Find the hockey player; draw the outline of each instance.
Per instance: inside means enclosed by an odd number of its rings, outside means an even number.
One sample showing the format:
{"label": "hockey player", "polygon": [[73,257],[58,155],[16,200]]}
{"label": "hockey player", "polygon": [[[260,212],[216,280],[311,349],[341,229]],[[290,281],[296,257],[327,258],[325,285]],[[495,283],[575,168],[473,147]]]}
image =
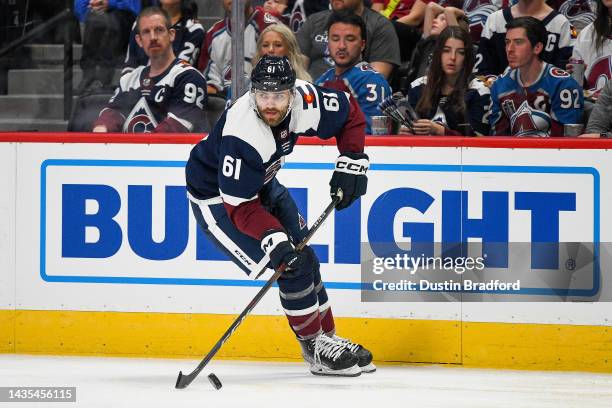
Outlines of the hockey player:
{"label": "hockey player", "polygon": [[287,155],[291,153],[299,136],[316,136],[325,139],[335,136],[340,153],[330,183],[332,196],[341,188],[344,197],[335,209],[342,211],[366,192],[368,156],[363,153],[365,120],[354,99],[346,93],[323,89],[295,78],[295,73],[286,57],[264,56],[252,70],[250,92],[237,99],[222,115],[209,135],[193,148],[186,167],[187,190],[195,218],[206,234],[247,274],[256,273],[269,263],[275,269],[284,264],[289,268],[278,280],[280,300],[289,323],[301,345],[305,360],[311,364],[310,371],[317,375],[357,376],[363,371],[370,372],[375,370],[370,352],[361,346],[335,335],[335,327],[329,300],[320,275],[318,258],[309,246],[297,253],[294,246],[305,237],[308,229],[288,191],[275,177]]}
{"label": "hockey player", "polygon": [[546,43],[547,35],[545,26],[541,21],[532,17],[522,17],[513,20],[507,24],[506,43],[507,56],[511,70],[494,82],[491,90],[492,108],[489,120],[494,135],[534,136],[546,137],[551,136],[564,136],[563,124],[578,124],[582,122],[582,113],[584,104],[582,89],[569,73],[542,61],[540,55]]}
{"label": "hockey player", "polygon": [[351,93],[357,100],[366,118],[366,133],[371,135],[371,116],[383,115],[378,106],[384,99],[392,93],[391,89],[385,78],[367,63],[362,61],[362,53],[366,46],[366,27],[362,17],[348,10],[332,11],[328,23],[328,45],[331,57],[335,63],[335,67],[328,70],[315,81],[317,85]]}
{"label": "hockey player", "polygon": [[93,127],[93,132],[133,132],[137,133],[160,132],[197,132],[205,130],[206,117],[204,110],[207,101],[206,83],[202,74],[189,64],[175,57],[172,47],[174,36],[170,19],[166,12],[156,7],[151,7],[142,11],[137,20],[138,33],[136,39],[150,60],[150,66],[141,66],[121,78],[119,87],[115,91],[108,104],[101,112]]}

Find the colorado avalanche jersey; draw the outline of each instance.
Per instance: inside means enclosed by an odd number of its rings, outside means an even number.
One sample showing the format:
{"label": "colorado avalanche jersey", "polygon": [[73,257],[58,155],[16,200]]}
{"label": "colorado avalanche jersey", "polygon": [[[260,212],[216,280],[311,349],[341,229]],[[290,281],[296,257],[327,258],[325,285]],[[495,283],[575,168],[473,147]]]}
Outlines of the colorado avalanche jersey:
{"label": "colorado avalanche jersey", "polygon": [[378,106],[384,99],[392,93],[390,86],[384,77],[365,62],[360,62],[337,77],[334,68],[330,69],[316,80],[316,84],[323,87],[339,90],[351,93],[358,103],[366,118],[366,133],[371,135],[371,116],[383,115]]}
{"label": "colorado avalanche jersey", "polygon": [[509,6],[510,4],[509,0],[464,0],[462,8],[468,19],[470,32],[473,41],[476,45],[480,42],[482,33],[488,18],[491,14],[498,10]]}
{"label": "colorado avalanche jersey", "polygon": [[491,125],[494,135],[519,136],[537,136],[541,137],[556,136],[563,136],[563,124],[581,124],[584,103],[582,89],[568,72],[545,63],[538,79],[530,86],[526,88],[522,85],[518,69],[511,70],[495,81],[491,89],[492,106],[490,120]]}
{"label": "colorado avalanche jersey", "polygon": [[580,32],[573,50],[573,58],[583,59],[585,66],[585,76],[586,84],[585,89],[590,94],[597,94],[612,77],[612,39],[609,38],[605,40],[602,47],[598,49],[593,36],[594,29],[594,25],[590,24]]}
{"label": "colorado avalanche jersey", "polygon": [[206,118],[204,110],[207,102],[206,83],[202,74],[189,64],[182,60],[177,59],[160,75],[153,77],[149,76],[150,66],[141,66],[121,77],[119,86],[110,100],[106,108],[102,110],[95,125],[105,125],[110,132],[133,132],[137,133],[160,132],[199,132],[205,130]]}
{"label": "colorado avalanche jersey", "polygon": [[[232,57],[231,46],[231,39],[232,35],[230,17],[226,18],[217,22],[207,31],[205,39],[197,66],[199,70],[203,72],[208,84],[214,86],[219,92],[226,91],[231,85],[231,61]],[[247,79],[252,69],[251,59],[257,53],[257,40],[261,31],[269,25],[282,22],[282,17],[264,11],[262,7],[257,7],[245,24],[244,33],[244,72]]]}
{"label": "colorado avalanche jersey", "polygon": [[[448,106],[446,97],[442,97],[438,102],[434,108],[426,118],[443,125],[446,129],[445,135],[489,135],[489,129],[488,116],[490,112],[491,102],[491,97],[489,89],[481,79],[474,78],[470,82],[464,97],[466,109],[466,115],[458,115],[452,106]],[[427,77],[423,76],[412,82],[408,94],[408,101],[415,109],[427,83]],[[469,123],[471,130],[463,125]]]}
{"label": "colorado avalanche jersey", "polygon": [[365,120],[354,99],[347,93],[323,89],[304,81],[296,80],[296,95],[290,113],[279,125],[272,128],[259,118],[253,106],[250,93],[245,94],[223,113],[211,133],[193,148],[186,167],[187,190],[193,198],[201,200],[221,197],[230,218],[240,231],[258,240],[262,238],[265,232],[274,229],[282,230],[279,221],[263,208],[258,197],[260,190],[272,180],[283,164],[285,156],[291,153],[299,136],[317,136],[323,139],[336,138],[340,152],[363,152]]}
{"label": "colorado avalanche jersey", "polygon": [[[201,24],[197,20],[191,19],[181,19],[171,28],[175,30],[175,38],[172,44],[174,53],[178,58],[186,61],[195,66],[204,38],[204,30]],[[125,66],[122,71],[122,75],[142,65],[148,65],[149,60],[143,50],[137,43],[135,38],[136,32],[136,23],[134,23],[130,36],[125,62]]]}
{"label": "colorado avalanche jersey", "polygon": [[306,19],[306,13],[305,9],[304,0],[296,0],[291,11],[289,13],[289,18],[288,25],[294,33],[297,33]]}
{"label": "colorado avalanche jersey", "polygon": [[[514,19],[511,12],[511,8],[504,8],[493,13],[488,19],[484,28],[474,69],[481,75],[501,75],[507,67],[508,63],[505,47],[506,24]],[[564,69],[572,53],[574,31],[566,17],[554,10],[542,20],[548,32],[548,38],[543,50],[540,55],[543,60],[560,68]]]}
{"label": "colorado avalanche jersey", "polygon": [[580,31],[595,19],[597,7],[596,6],[596,1],[592,0],[548,0],[547,4],[554,9],[558,11],[565,16],[569,20],[571,25]]}

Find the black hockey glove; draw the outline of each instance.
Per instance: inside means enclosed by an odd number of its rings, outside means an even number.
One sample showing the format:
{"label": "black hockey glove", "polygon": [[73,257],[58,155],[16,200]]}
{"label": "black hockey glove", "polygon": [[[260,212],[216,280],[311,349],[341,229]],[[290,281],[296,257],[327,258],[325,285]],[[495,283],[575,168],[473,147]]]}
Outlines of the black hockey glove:
{"label": "black hockey glove", "polygon": [[367,187],[367,178],[366,173],[369,167],[369,163],[368,156],[364,153],[343,153],[337,158],[335,166],[335,170],[330,181],[330,191],[332,198],[337,194],[338,189],[342,190],[343,195],[342,199],[336,207],[337,211],[348,207],[357,199],[366,193]]}
{"label": "black hockey glove", "polygon": [[261,242],[261,246],[264,252],[270,257],[270,261],[274,269],[277,270],[282,264],[286,265],[286,270],[290,270],[299,269],[306,261],[307,255],[303,252],[297,252],[292,244],[288,241],[287,236],[284,232],[275,231],[270,233],[263,238]]}

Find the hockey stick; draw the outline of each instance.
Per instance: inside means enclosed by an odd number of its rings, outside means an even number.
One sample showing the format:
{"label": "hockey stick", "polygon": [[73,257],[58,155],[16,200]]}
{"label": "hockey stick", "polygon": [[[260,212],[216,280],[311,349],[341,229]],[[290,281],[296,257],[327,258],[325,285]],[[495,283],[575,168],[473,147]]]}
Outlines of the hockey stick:
{"label": "hockey stick", "polygon": [[[286,267],[283,263],[274,273],[250,302],[243,311],[193,371],[189,374],[184,375],[180,370],[176,383],[175,388],[180,389],[186,388],[199,374],[215,355],[242,322],[247,315],[251,312],[271,287],[285,270]],[[296,250],[298,251],[304,248],[315,233],[331,213],[335,207],[342,199],[342,192],[340,189],[337,195],[335,195],[332,201],[314,223],[310,229],[308,235],[297,245]],[[268,266],[265,266],[257,277],[264,273]],[[221,387],[219,381],[219,387],[215,386],[217,389]]]}

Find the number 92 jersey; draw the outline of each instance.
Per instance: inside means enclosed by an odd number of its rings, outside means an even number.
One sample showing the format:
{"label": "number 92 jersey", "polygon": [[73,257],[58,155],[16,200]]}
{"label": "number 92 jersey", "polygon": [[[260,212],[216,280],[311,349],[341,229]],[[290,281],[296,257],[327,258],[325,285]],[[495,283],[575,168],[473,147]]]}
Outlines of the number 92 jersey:
{"label": "number 92 jersey", "polygon": [[104,124],[109,131],[135,133],[162,132],[200,132],[205,130],[206,124],[206,114],[204,110],[207,103],[206,82],[202,74],[185,61],[177,59],[162,73],[153,77],[149,76],[150,66],[142,66],[122,76],[119,84],[105,109],[101,112],[96,124]]}
{"label": "number 92 jersey", "polygon": [[[249,93],[245,94],[222,114],[211,133],[193,148],[186,167],[187,188],[191,195],[200,200],[221,196],[226,207],[234,208],[257,201],[259,191],[273,179],[282,165],[285,156],[291,153],[299,136],[317,136],[325,140],[335,136],[340,152],[363,152],[364,142],[365,119],[354,98],[345,92],[324,89],[298,79],[290,113],[279,125],[272,128],[259,118]],[[256,237],[265,231],[266,226],[261,226],[245,233]]]}
{"label": "number 92 jersey", "polygon": [[511,70],[495,81],[491,89],[492,108],[489,119],[494,135],[521,136],[564,136],[563,124],[581,124],[584,103],[582,89],[569,73],[553,66],[545,63],[539,78],[531,86],[524,88],[521,82],[518,69]]}

